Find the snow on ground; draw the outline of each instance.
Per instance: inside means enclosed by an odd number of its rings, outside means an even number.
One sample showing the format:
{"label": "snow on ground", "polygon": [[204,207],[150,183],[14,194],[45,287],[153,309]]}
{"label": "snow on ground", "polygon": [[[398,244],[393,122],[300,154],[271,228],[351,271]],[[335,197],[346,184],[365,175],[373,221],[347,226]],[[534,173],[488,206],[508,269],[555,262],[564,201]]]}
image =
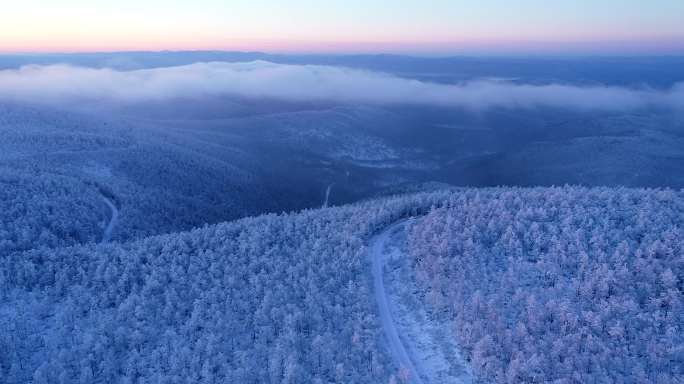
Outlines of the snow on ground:
{"label": "snow on ground", "polygon": [[331,190],[334,185],[334,183],[332,183],[328,185],[326,189],[324,201],[322,207],[323,208],[327,208],[329,204],[329,199]]}
{"label": "snow on ground", "polygon": [[400,371],[409,372],[410,382],[418,384],[423,383],[472,383],[472,376],[457,347],[453,341],[455,339],[443,322],[439,321],[421,301],[418,290],[411,276],[410,269],[406,259],[404,250],[406,242],[405,229],[406,221],[392,226],[374,238],[371,243],[370,253],[373,260],[373,275],[376,299],[379,306],[381,323],[385,333],[390,351]]}

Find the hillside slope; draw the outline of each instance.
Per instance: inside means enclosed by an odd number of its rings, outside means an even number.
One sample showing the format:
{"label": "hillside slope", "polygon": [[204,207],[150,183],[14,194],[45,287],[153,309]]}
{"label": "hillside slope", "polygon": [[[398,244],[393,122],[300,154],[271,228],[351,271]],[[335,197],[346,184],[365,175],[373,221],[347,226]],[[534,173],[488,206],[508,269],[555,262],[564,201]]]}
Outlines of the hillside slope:
{"label": "hillside slope", "polygon": [[0,377],[7,383],[44,382],[123,383],[145,381],[184,382],[383,382],[400,373],[390,356],[378,316],[367,249],[369,237],[405,217],[417,217],[408,233],[409,261],[423,294],[414,297],[453,317],[437,318],[453,330],[478,376],[496,382],[545,381],[583,382],[586,374],[608,382],[613,378],[630,377],[636,382],[675,382],[682,377],[682,294],[684,281],[682,193],[666,190],[561,188],[469,189],[396,196],[351,205],[284,215],[268,215],[125,243],[36,250],[0,257]]}
{"label": "hillside slope", "polygon": [[364,241],[367,235],[405,215],[413,215],[442,200],[446,193],[419,195],[280,216],[268,215],[130,243],[33,250],[0,258],[0,330],[0,373],[10,384],[31,380],[99,383],[134,382],[161,379],[201,382],[384,382],[394,371],[381,345],[370,286]]}
{"label": "hillside slope", "polygon": [[552,188],[524,190],[470,191],[452,196],[444,208],[435,209],[409,231],[410,263],[425,298],[441,313],[446,313],[445,326],[456,330],[455,338],[479,376],[489,382],[503,383],[540,382],[575,383],[679,383],[684,376],[684,195],[668,190],[595,189]]}

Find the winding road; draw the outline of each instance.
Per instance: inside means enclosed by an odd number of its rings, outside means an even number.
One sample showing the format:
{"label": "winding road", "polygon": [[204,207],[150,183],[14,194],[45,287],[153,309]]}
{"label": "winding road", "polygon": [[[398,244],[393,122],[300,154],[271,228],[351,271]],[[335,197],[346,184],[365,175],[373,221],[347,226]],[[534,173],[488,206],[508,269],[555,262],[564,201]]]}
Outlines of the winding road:
{"label": "winding road", "polygon": [[118,222],[119,213],[118,209],[112,201],[106,197],[102,196],[103,201],[107,205],[111,212],[110,219],[105,228],[103,232],[101,243],[106,243],[111,241],[112,233]]}
{"label": "winding road", "polygon": [[403,229],[406,221],[402,221],[392,225],[372,239],[370,245],[370,255],[372,259],[372,272],[374,283],[374,291],[379,310],[380,320],[386,336],[390,353],[401,370],[406,373],[410,381],[415,384],[424,384],[422,378],[424,375],[421,368],[420,362],[416,362],[402,342],[390,308],[390,301],[384,283],[383,269],[385,262],[386,255],[385,248],[390,239],[393,232],[399,229]]}
{"label": "winding road", "polygon": [[370,240],[368,253],[372,261],[372,273],[375,297],[377,302],[380,320],[385,336],[390,354],[399,370],[400,379],[414,384],[441,383],[465,384],[473,381],[468,365],[463,359],[454,337],[444,319],[440,320],[431,315],[427,305],[423,305],[423,299],[415,292],[420,291],[411,277],[412,272],[405,262],[405,227],[411,219],[396,222]]}

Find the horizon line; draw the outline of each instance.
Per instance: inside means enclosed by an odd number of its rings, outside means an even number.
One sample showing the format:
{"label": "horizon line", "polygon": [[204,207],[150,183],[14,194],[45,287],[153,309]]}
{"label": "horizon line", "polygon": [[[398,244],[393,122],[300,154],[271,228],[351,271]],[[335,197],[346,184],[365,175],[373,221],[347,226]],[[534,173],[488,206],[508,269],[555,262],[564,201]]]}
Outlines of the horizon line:
{"label": "horizon line", "polygon": [[235,39],[176,44],[172,46],[163,41],[152,40],[129,43],[116,41],[100,42],[103,44],[73,44],[67,41],[46,43],[38,41],[8,43],[0,44],[0,54],[85,54],[139,52],[228,52],[301,55],[379,55],[386,54],[395,55],[448,57],[453,56],[674,56],[684,55],[684,36],[660,36],[634,39],[614,38],[590,40],[592,39],[490,39],[486,38],[421,41],[419,40],[395,41],[324,41],[257,39]]}
{"label": "horizon line", "polygon": [[41,56],[64,55],[105,55],[128,54],[199,54],[203,53],[256,55],[273,56],[386,56],[441,59],[456,58],[481,58],[512,57],[519,58],[524,57],[539,58],[668,58],[684,57],[684,50],[675,50],[670,52],[650,51],[615,52],[575,51],[556,51],[552,52],[532,51],[493,51],[433,52],[387,51],[302,51],[281,51],[226,49],[201,49],[139,49],[85,50],[23,51],[6,51],[0,50],[0,56]]}

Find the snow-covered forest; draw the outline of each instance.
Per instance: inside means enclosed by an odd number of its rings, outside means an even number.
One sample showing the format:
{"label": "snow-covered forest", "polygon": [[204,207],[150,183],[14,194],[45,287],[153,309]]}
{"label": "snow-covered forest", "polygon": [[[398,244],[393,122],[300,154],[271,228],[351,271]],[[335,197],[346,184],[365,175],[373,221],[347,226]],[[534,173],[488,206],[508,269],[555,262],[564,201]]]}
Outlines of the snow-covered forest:
{"label": "snow-covered forest", "polygon": [[0,380],[7,383],[132,383],[136,382],[267,383],[386,382],[397,370],[388,359],[382,345],[364,252],[367,236],[402,217],[417,215],[446,199],[447,192],[400,197],[289,215],[269,215],[123,244],[92,245],[58,249],[39,249],[0,258]]}
{"label": "snow-covered forest", "polygon": [[678,383],[684,380],[684,205],[682,193],[669,190],[594,189],[566,188],[471,190],[451,195],[441,208],[434,209],[411,228],[409,242],[411,261],[417,281],[423,286],[425,299],[447,314],[458,340],[474,370],[484,382],[507,383]]}
{"label": "snow-covered forest", "polygon": [[[400,126],[401,118],[380,108],[323,106],[312,109],[309,105],[270,106],[267,102],[235,104],[243,111],[236,116],[224,106],[230,100],[206,100],[157,106],[146,105],[114,106],[105,103],[81,108],[2,101],[0,105],[0,215],[0,253],[22,251],[43,246],[56,247],[101,241],[103,225],[110,213],[102,198],[107,198],[119,208],[120,224],[112,232],[112,241],[126,241],[167,233],[172,233],[265,213],[291,211],[321,206],[325,198],[326,187],[334,183],[336,190],[329,196],[331,204],[354,201],[384,191],[388,186],[411,182],[426,176],[406,176],[401,169],[389,169],[382,159],[413,164],[416,154],[378,136],[378,120]],[[217,106],[218,117],[204,110],[204,103]],[[177,116],[178,110],[187,110],[198,115],[193,118]],[[395,159],[402,152],[406,159]],[[371,165],[356,164],[365,161]]]}
{"label": "snow-covered forest", "polygon": [[405,261],[411,264],[424,301],[448,319],[442,326],[452,328],[467,360],[481,382],[636,383],[675,383],[683,378],[684,341],[682,336],[684,267],[682,226],[684,203],[681,191],[564,187],[525,189],[463,189],[387,197],[346,206],[278,215],[266,215],[133,242],[32,250],[0,258],[0,381],[10,383],[240,382],[245,383],[380,383],[401,378],[400,369],[389,357],[374,301],[367,249],[369,237],[405,217],[416,217],[408,231],[409,251]]}
{"label": "snow-covered forest", "polygon": [[[104,216],[101,197],[97,192],[97,188],[92,188],[71,178],[58,175],[38,175],[0,167],[0,209],[2,209],[2,218],[0,222],[0,255],[13,251],[27,250],[38,246],[57,247],[100,240],[102,231],[98,223]],[[73,198],[77,194],[79,199]]]}
{"label": "snow-covered forest", "polygon": [[[208,223],[216,223],[276,210],[265,185],[254,172],[255,162],[247,169],[245,162],[222,146],[216,149],[197,148],[187,135],[176,135],[150,127],[142,128],[120,119],[95,118],[91,115],[45,107],[0,102],[0,212],[0,253],[25,250],[45,246],[51,247],[72,245],[101,241],[104,220],[110,215],[102,197],[107,197],[120,208],[122,225],[115,228],[112,235],[114,240],[129,240],[157,234],[187,230]],[[221,150],[228,153],[217,159]]]}
{"label": "snow-covered forest", "polygon": [[[434,384],[444,382],[591,384],[684,383],[684,113],[678,98],[682,94],[682,59],[551,60],[402,58],[391,56],[266,56],[277,62],[205,63],[187,60],[219,60],[232,57],[216,52],[43,56],[49,67],[18,68],[15,64],[38,57],[0,57],[0,78],[21,78],[0,91],[0,384],[131,383],[350,383]],[[266,93],[186,92],[222,84],[228,74],[239,83],[251,77]],[[449,89],[476,103],[412,104],[427,89]],[[403,98],[394,86],[380,99],[373,81],[350,82],[360,76],[409,87]],[[149,96],[118,99],[105,96],[119,77],[141,87],[123,87],[121,95]],[[268,78],[259,78],[264,69],[288,78],[280,98]],[[158,77],[180,93],[148,93]],[[16,97],[41,74],[45,72],[44,85],[29,87],[36,97]],[[82,74],[113,76],[99,88]],[[63,82],[65,95],[45,91]],[[621,106],[614,93],[636,102]],[[322,94],[299,98],[322,85]],[[579,95],[598,95],[602,105]],[[87,67],[64,67],[62,60]],[[326,87],[330,74],[342,75]]]}

